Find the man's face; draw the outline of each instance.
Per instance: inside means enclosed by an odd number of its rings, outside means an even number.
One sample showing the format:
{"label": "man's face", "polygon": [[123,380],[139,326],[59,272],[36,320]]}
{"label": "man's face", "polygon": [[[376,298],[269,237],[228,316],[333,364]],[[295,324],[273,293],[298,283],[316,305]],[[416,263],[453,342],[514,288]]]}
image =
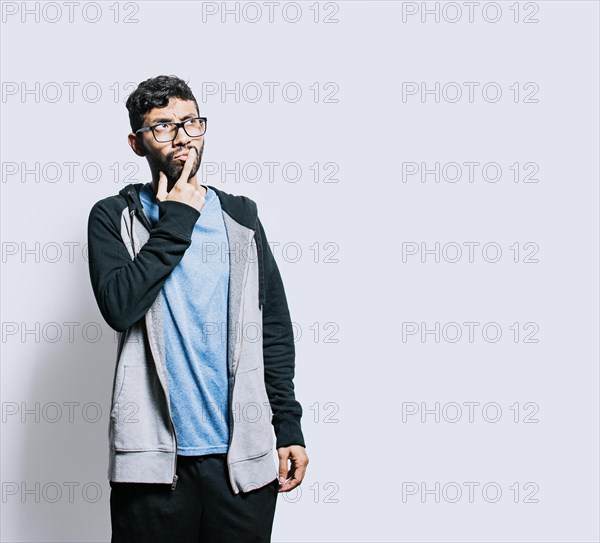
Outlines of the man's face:
{"label": "man's face", "polygon": [[[188,150],[192,147],[196,147],[197,155],[189,179],[195,176],[200,166],[204,147],[204,136],[191,138],[180,126],[174,141],[162,143],[156,141],[151,131],[147,131],[138,135],[140,146],[145,152],[151,169],[157,177],[159,171],[164,172],[167,178],[169,191],[181,175],[187,156]],[[163,108],[155,108],[146,113],[143,127],[152,126],[164,122],[181,122],[187,119],[200,116],[193,101],[171,98],[167,106]]]}

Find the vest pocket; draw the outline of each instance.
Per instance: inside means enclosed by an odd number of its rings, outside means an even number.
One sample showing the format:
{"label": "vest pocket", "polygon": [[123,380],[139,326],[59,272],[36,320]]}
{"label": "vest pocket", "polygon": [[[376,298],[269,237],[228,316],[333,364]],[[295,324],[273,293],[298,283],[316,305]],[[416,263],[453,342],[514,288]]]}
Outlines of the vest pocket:
{"label": "vest pocket", "polygon": [[243,372],[236,376],[232,398],[232,407],[234,418],[234,429],[230,449],[230,462],[234,462],[259,457],[269,452],[274,446],[274,441],[272,421],[272,414],[262,375],[262,366],[253,370]]}
{"label": "vest pocket", "polygon": [[236,375],[257,370],[260,364],[260,359],[262,356],[262,348],[259,352],[252,344],[248,343],[242,342],[240,355]]}
{"label": "vest pocket", "polygon": [[112,444],[116,450],[172,450],[171,435],[168,422],[168,415],[161,412],[162,396],[162,391],[154,368],[146,365],[124,365],[122,378],[111,413]]}

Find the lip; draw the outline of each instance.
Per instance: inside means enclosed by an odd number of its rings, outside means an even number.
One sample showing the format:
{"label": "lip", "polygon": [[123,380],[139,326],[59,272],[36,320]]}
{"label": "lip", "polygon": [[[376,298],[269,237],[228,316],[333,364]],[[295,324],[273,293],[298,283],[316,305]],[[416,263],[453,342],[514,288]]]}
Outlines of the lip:
{"label": "lip", "polygon": [[173,157],[175,159],[180,158],[187,159],[189,152],[183,152],[185,153],[181,153]]}

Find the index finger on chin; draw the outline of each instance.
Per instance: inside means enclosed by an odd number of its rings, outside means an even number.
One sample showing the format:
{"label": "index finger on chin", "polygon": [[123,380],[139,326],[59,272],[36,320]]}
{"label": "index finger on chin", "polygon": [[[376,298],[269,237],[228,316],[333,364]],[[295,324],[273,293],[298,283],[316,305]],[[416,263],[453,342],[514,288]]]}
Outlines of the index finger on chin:
{"label": "index finger on chin", "polygon": [[185,164],[180,177],[177,182],[180,186],[184,185],[188,182],[190,173],[193,166],[196,155],[196,149],[193,147],[191,147],[188,154]]}

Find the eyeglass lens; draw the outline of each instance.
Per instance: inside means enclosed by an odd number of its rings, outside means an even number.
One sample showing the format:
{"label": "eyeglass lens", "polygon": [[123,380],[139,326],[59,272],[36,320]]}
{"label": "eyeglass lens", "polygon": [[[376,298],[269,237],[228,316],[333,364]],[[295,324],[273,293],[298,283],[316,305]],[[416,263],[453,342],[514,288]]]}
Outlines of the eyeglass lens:
{"label": "eyeglass lens", "polygon": [[[175,138],[176,128],[176,123],[163,123],[154,127],[153,131],[158,141],[163,142],[171,141]],[[198,137],[204,134],[205,130],[205,122],[201,119],[188,119],[182,126],[189,137]]]}

